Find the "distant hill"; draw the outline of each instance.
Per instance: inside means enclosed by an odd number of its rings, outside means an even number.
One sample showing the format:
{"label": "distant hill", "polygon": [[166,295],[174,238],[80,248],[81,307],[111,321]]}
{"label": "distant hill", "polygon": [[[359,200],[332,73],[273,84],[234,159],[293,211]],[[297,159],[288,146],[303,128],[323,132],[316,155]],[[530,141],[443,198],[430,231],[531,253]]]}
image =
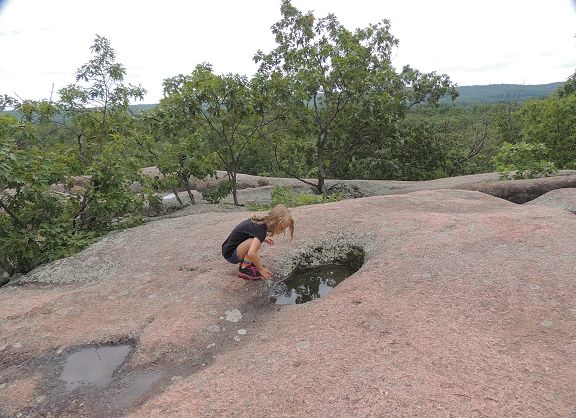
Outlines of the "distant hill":
{"label": "distant hill", "polygon": [[[563,82],[558,82],[549,84],[533,85],[503,84],[464,86],[458,87],[459,96],[453,103],[457,105],[482,104],[490,103],[507,102],[511,101],[520,103],[532,99],[540,99],[548,97],[556,91],[559,87],[563,85]],[[440,101],[443,103],[450,103],[450,98],[445,98]]]}
{"label": "distant hill", "polygon": [[[158,105],[156,104],[134,104],[136,105],[131,105],[129,106],[131,111],[135,114],[152,110],[154,108]],[[0,114],[5,114],[13,116],[18,119],[22,116],[19,112],[12,110],[7,110],[5,111],[0,111]],[[62,117],[60,116],[55,119],[61,122],[62,121]]]}
{"label": "distant hill", "polygon": [[[548,84],[534,85],[506,84],[463,86],[456,87],[460,95],[453,103],[447,96],[439,101],[444,104],[450,104],[466,106],[477,104],[486,104],[504,102],[513,102],[520,103],[532,99],[540,99],[548,97],[564,84],[564,82],[557,82]],[[133,113],[138,113],[150,110],[157,106],[157,104],[138,104],[129,106]],[[18,113],[13,111],[5,111],[0,114],[10,114],[16,117],[20,117]]]}

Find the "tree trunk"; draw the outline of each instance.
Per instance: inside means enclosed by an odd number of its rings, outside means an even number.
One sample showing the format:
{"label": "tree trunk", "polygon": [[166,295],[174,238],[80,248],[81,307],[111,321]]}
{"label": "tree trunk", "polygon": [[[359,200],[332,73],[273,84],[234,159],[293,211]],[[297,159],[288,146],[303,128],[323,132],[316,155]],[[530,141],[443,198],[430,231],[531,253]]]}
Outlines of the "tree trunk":
{"label": "tree trunk", "polygon": [[174,187],[172,190],[172,191],[180,205],[183,206],[184,206],[184,204],[178,194],[178,193]]}
{"label": "tree trunk", "polygon": [[228,171],[228,175],[229,179],[232,183],[232,192],[234,204],[236,206],[244,206],[238,203],[237,192],[237,173],[234,171]]}
{"label": "tree trunk", "polygon": [[317,140],[317,155],[318,177],[318,182],[316,186],[318,194],[322,194],[326,195],[327,191],[326,190],[325,182],[324,159],[324,148],[326,133],[324,132],[319,132]]}
{"label": "tree trunk", "polygon": [[190,188],[190,184],[188,179],[186,179],[185,182],[186,190],[188,195],[190,199],[191,205],[195,205],[195,200]]}

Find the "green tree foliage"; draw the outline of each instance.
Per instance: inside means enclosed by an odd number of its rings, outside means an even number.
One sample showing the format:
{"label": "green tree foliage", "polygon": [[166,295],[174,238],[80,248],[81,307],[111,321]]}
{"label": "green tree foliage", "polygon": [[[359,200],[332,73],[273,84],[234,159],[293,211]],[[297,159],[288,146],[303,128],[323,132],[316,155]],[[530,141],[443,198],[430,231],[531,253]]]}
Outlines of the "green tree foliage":
{"label": "green tree foliage", "polygon": [[215,75],[209,63],[197,66],[190,76],[179,75],[164,81],[164,96],[159,105],[162,110],[175,116],[175,123],[179,124],[180,129],[187,129],[201,136],[209,151],[215,153],[221,165],[226,171],[233,186],[232,191],[234,202],[238,206],[236,184],[236,176],[242,160],[249,147],[265,139],[276,120],[282,115],[272,111],[267,90],[275,81],[275,77],[266,78],[260,75],[250,79],[244,76],[231,74],[227,75]]}
{"label": "green tree foliage", "polygon": [[[114,62],[115,54],[107,39],[98,36],[92,47],[94,58],[78,70],[75,84],[60,90],[61,101],[19,101],[3,99],[2,106],[9,104],[21,115],[21,121],[3,118],[0,136],[0,236],[1,268],[10,273],[26,272],[41,263],[69,254],[84,245],[92,238],[107,231],[132,225],[139,222],[141,209],[146,196],[133,193],[130,187],[136,181],[145,182],[140,173],[141,165],[132,150],[133,121],[128,112],[129,100],[141,98],[144,93],[143,88],[123,85],[125,70],[121,65]],[[86,182],[81,187],[74,184],[74,175],[81,175]],[[49,135],[61,139],[55,143],[44,141]]]}
{"label": "green tree foliage", "polygon": [[[73,228],[81,201],[75,196],[65,197],[51,190],[50,186],[56,183],[65,182],[70,173],[65,156],[52,152],[43,152],[38,149],[20,149],[15,139],[23,130],[34,131],[34,126],[24,125],[6,119],[0,122],[0,267],[10,275],[20,272],[27,272],[42,263],[65,256],[86,245],[93,236],[89,231],[84,231]],[[34,132],[27,132],[28,137]]]}
{"label": "green tree foliage", "polygon": [[390,24],[386,20],[352,32],[341,25],[334,15],[318,19],[310,12],[304,14],[290,4],[290,0],[284,0],[281,7],[282,19],[271,28],[276,38],[277,47],[267,55],[260,51],[254,58],[260,65],[260,72],[267,74],[280,74],[289,80],[293,99],[293,107],[307,107],[307,111],[292,112],[303,126],[313,126],[314,134],[317,184],[313,185],[322,193],[326,192],[325,182],[327,163],[333,156],[327,154],[336,138],[337,125],[352,111],[364,108],[366,101],[382,101],[379,107],[393,109],[393,114],[381,115],[394,121],[411,107],[423,102],[436,103],[444,94],[456,95],[456,91],[446,75],[424,74],[407,66],[398,75],[391,62],[392,49],[398,42],[390,33]]}
{"label": "green tree foliage", "polygon": [[576,93],[576,72],[570,76],[562,86],[558,89],[557,94],[560,98],[565,97],[573,94]]}
{"label": "green tree foliage", "polygon": [[576,72],[564,84],[557,92],[557,94],[542,100],[533,100],[527,102],[513,114],[515,123],[519,123],[521,127],[521,140],[515,140],[515,145],[505,142],[495,159],[498,171],[505,175],[509,172],[515,172],[515,178],[521,178],[550,175],[558,169],[576,168]]}
{"label": "green tree foliage", "polygon": [[214,176],[217,163],[217,155],[210,150],[207,143],[199,133],[189,127],[163,106],[160,106],[150,112],[140,115],[141,129],[133,138],[136,148],[143,152],[142,160],[158,168],[161,174],[154,183],[154,187],[158,190],[171,190],[182,206],[182,201],[178,196],[178,190],[184,188],[188,194],[191,204],[195,204],[190,183],[193,178],[202,179],[208,176]]}
{"label": "green tree foliage", "polygon": [[522,108],[520,113],[522,118],[524,141],[533,144],[544,144],[548,150],[548,157],[560,169],[571,169],[576,168],[576,94],[560,97],[551,97],[544,100],[527,102]]}
{"label": "green tree foliage", "polygon": [[90,49],[95,56],[76,71],[76,83],[63,88],[59,92],[61,98],[58,108],[64,119],[58,123],[73,134],[76,142],[78,158],[85,164],[89,164],[94,156],[98,155],[103,149],[106,144],[115,138],[128,136],[132,125],[132,119],[128,111],[130,100],[142,100],[146,91],[141,87],[123,83],[126,71],[123,65],[115,61],[117,55],[107,39],[98,35]]}
{"label": "green tree foliage", "polygon": [[531,143],[521,142],[516,144],[504,143],[499,152],[494,158],[498,172],[503,179],[523,179],[549,176],[556,172],[555,164],[547,159],[547,146],[541,143]]}

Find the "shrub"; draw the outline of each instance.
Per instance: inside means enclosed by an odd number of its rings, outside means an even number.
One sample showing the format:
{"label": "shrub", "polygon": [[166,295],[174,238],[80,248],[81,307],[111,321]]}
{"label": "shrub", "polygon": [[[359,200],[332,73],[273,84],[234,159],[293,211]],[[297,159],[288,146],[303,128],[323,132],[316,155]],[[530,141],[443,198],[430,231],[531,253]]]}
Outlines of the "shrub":
{"label": "shrub", "polygon": [[251,203],[247,205],[250,210],[259,211],[268,210],[280,204],[282,204],[288,207],[293,207],[333,202],[341,200],[341,196],[338,194],[327,195],[327,196],[309,193],[303,194],[296,194],[291,186],[276,186],[271,193],[271,205],[259,205]]}
{"label": "shrub", "polygon": [[203,199],[207,200],[210,203],[216,204],[218,203],[232,192],[233,187],[233,183],[230,181],[223,181],[219,182],[217,186],[213,187],[202,193]]}
{"label": "shrub", "polygon": [[547,149],[545,144],[539,143],[534,144],[523,142],[512,144],[505,142],[502,146],[499,152],[494,158],[496,168],[500,175],[501,179],[523,179],[550,176],[557,171],[555,164],[547,159]]}

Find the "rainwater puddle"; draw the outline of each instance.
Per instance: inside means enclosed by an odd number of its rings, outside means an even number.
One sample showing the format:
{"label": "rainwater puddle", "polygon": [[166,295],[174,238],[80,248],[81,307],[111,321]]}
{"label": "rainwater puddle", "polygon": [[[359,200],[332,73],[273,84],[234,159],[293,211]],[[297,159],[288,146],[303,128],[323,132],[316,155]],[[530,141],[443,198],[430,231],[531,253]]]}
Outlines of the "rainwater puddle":
{"label": "rainwater puddle", "polygon": [[355,273],[358,269],[348,265],[328,264],[294,272],[284,280],[275,285],[272,292],[272,297],[277,305],[296,304],[302,304],[326,295],[343,280]]}
{"label": "rainwater puddle", "polygon": [[110,382],[114,372],[123,362],[131,349],[131,345],[118,345],[114,346],[91,347],[80,350],[69,355],[67,359],[60,377],[66,384],[66,389],[71,390],[88,385],[99,387],[104,387]]}

